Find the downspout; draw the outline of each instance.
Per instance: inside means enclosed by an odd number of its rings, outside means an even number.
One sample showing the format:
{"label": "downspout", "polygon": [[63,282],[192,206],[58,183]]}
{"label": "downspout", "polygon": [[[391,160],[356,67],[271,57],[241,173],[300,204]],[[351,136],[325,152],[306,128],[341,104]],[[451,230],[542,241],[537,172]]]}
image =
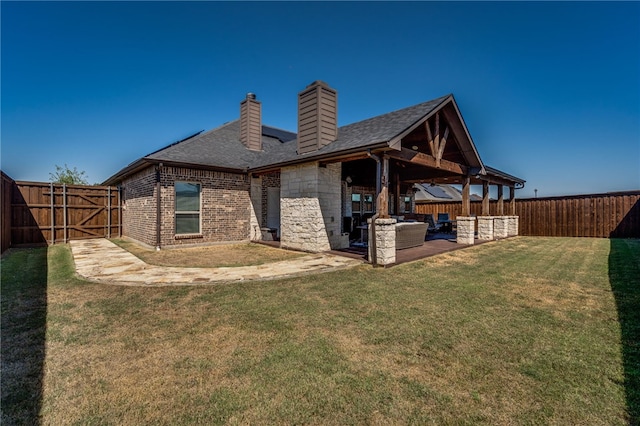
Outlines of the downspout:
{"label": "downspout", "polygon": [[[378,208],[376,208],[376,213],[372,216],[371,221],[371,235],[369,239],[369,243],[371,244],[371,255],[372,259],[370,259],[372,265],[377,267],[377,256],[376,233],[376,227],[375,223],[379,215]],[[375,160],[377,164],[376,167],[376,201],[380,201],[378,200],[381,190],[381,161],[380,157],[372,153],[370,149],[367,152],[367,156]]]}
{"label": "downspout", "polygon": [[156,166],[156,250],[159,251],[161,247],[161,169],[163,165],[162,162]]}

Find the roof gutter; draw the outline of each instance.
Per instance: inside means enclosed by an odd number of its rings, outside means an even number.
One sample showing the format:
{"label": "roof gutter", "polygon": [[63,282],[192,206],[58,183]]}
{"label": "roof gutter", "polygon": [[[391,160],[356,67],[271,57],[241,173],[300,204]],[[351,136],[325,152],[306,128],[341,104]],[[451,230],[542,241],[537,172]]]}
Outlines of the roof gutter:
{"label": "roof gutter", "polygon": [[244,168],[240,169],[211,166],[195,163],[173,162],[168,162],[165,160],[152,159],[144,157],[131,164],[106,180],[102,185],[108,186],[113,185],[124,180],[127,176],[144,169],[149,166],[161,164],[165,166],[201,169],[206,170],[211,170],[230,173],[247,173],[248,169]]}
{"label": "roof gutter", "polygon": [[[497,180],[499,184],[505,184],[512,186],[508,184],[513,184],[515,189],[520,189],[524,188],[526,181],[515,176],[511,175],[489,166],[485,166],[486,174],[481,177],[482,180],[486,180],[490,182]],[[499,181],[504,181],[504,183]]]}

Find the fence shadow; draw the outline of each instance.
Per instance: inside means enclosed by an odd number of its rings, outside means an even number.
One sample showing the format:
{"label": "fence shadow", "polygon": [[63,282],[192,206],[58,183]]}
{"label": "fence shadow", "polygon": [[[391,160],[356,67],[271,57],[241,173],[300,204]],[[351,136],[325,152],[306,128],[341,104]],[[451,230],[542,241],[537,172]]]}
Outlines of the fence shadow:
{"label": "fence shadow", "polygon": [[30,209],[28,201],[24,197],[17,183],[13,182],[11,185],[11,247],[19,246],[30,247],[47,245],[47,240],[32,210]]}
{"label": "fence shadow", "polygon": [[39,424],[42,401],[45,352],[45,344],[47,309],[47,248],[17,249],[13,248],[2,255],[1,265],[2,271],[0,291],[2,295],[1,303],[0,332],[1,339],[0,356],[1,372],[0,384],[2,391],[0,424]]}
{"label": "fence shadow", "polygon": [[640,240],[634,239],[610,239],[609,270],[609,279],[616,302],[621,331],[622,349],[624,369],[624,379],[627,407],[631,425],[640,425],[640,419]]}
{"label": "fence shadow", "polygon": [[615,229],[609,234],[610,238],[640,238],[640,201],[638,199],[617,225]]}

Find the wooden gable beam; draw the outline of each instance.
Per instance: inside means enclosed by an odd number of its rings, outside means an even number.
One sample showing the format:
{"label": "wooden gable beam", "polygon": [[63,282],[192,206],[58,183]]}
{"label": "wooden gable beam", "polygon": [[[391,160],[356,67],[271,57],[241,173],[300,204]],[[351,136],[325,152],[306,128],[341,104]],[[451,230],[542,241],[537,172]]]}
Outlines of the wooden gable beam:
{"label": "wooden gable beam", "polygon": [[431,153],[431,155],[435,157],[436,155],[437,149],[434,144],[434,142],[429,123],[429,120],[426,120],[424,124],[425,124],[426,131],[427,133],[428,143]]}
{"label": "wooden gable beam", "polygon": [[441,163],[446,143],[449,133],[449,128],[447,127],[446,126],[445,131],[443,137],[440,142],[438,150],[435,156],[437,164],[437,167],[440,167],[440,163]]}
{"label": "wooden gable beam", "polygon": [[436,160],[436,168],[440,168],[443,155],[446,143],[449,133],[449,128],[447,125],[445,128],[444,135],[440,138],[440,126],[439,111],[435,116],[435,135],[436,136],[432,135],[429,123],[429,119],[425,121],[425,126],[427,134],[429,149],[430,147],[431,154]]}
{"label": "wooden gable beam", "polygon": [[464,165],[446,160],[440,160],[440,166],[437,167],[437,160],[434,156],[414,151],[407,148],[403,148],[399,151],[388,151],[386,154],[391,158],[405,162],[422,166],[433,168],[437,168],[453,173],[463,175],[467,175],[468,168]]}

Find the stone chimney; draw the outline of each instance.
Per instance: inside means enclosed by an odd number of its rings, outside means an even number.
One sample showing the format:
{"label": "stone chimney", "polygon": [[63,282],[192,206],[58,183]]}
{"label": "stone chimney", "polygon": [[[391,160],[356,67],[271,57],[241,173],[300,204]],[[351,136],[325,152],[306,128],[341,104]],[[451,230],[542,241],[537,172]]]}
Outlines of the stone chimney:
{"label": "stone chimney", "polygon": [[257,151],[262,150],[262,135],[261,112],[261,103],[256,100],[255,94],[247,92],[246,99],[241,102],[240,107],[240,139],[242,142],[248,149]]}
{"label": "stone chimney", "polygon": [[323,147],[336,140],[338,135],[337,128],[337,92],[322,81],[315,81],[298,94],[298,154],[302,154],[315,151]]}

